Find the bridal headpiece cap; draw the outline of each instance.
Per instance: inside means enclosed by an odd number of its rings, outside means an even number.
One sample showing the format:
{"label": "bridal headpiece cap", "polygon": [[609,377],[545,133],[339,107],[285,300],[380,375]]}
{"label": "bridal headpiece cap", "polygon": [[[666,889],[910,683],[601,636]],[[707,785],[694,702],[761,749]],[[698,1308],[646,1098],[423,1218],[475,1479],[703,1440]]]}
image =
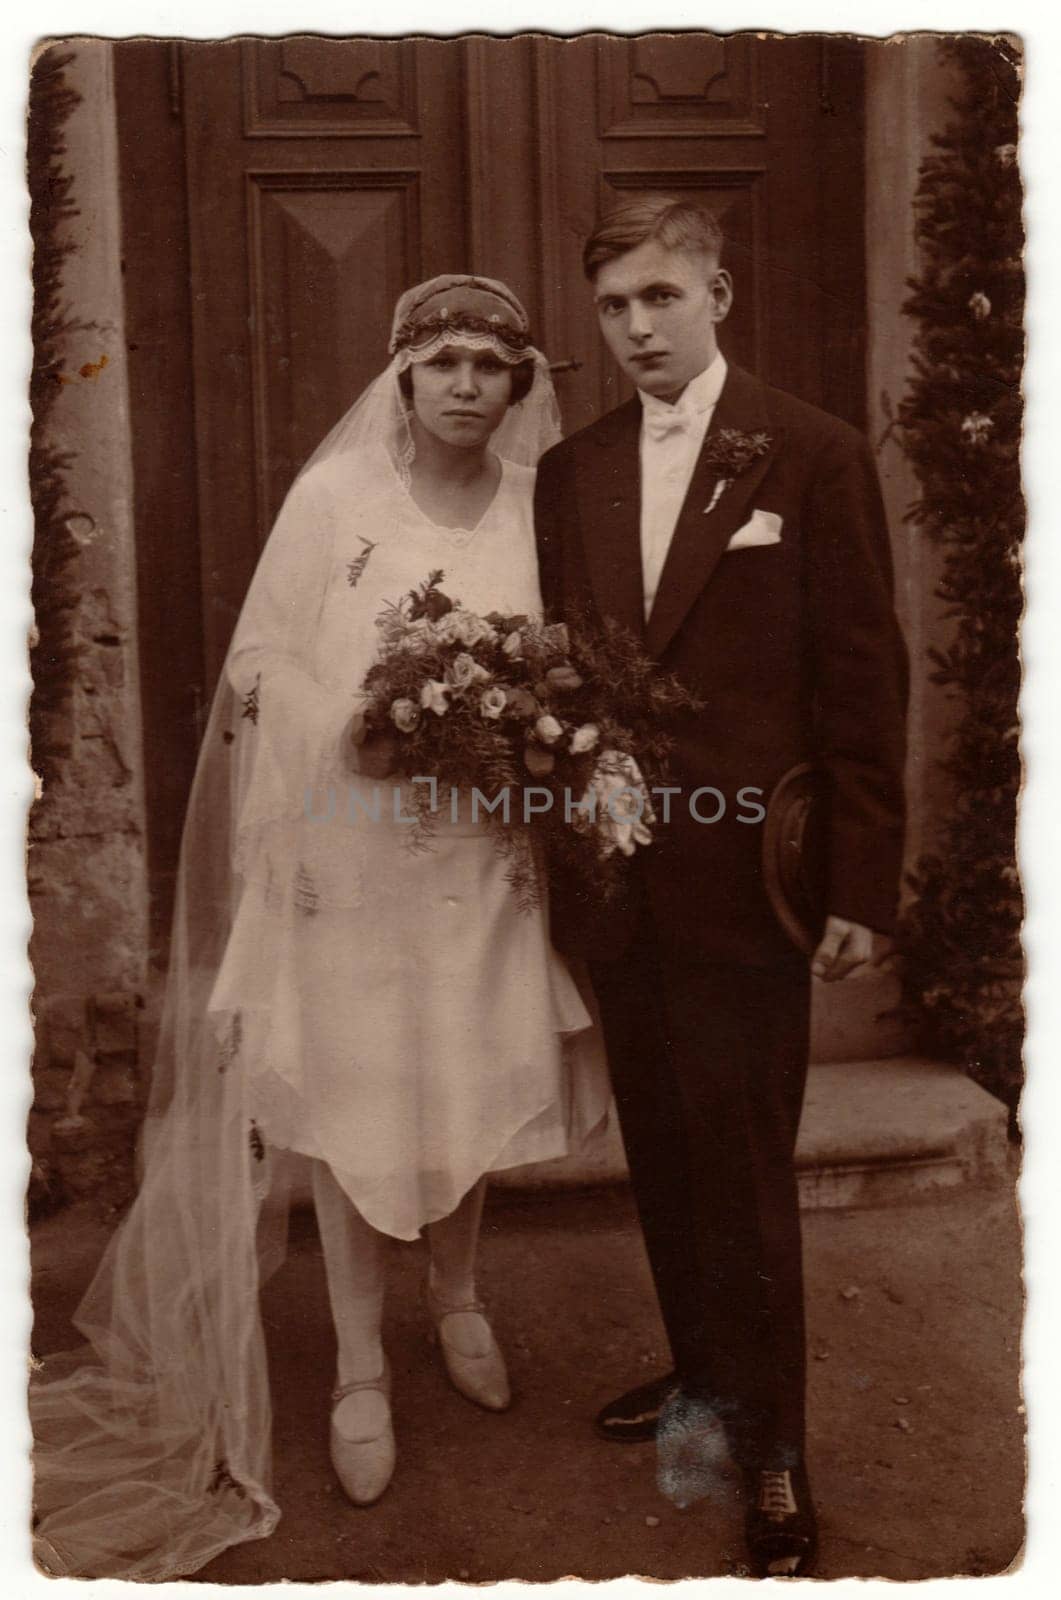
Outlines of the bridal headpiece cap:
{"label": "bridal headpiece cap", "polygon": [[527,315],[521,303],[507,286],[498,280],[468,275],[444,274],[404,292],[396,305],[388,352],[406,364],[428,360],[443,344],[457,340],[474,348],[490,347],[502,361],[512,365],[534,357]]}

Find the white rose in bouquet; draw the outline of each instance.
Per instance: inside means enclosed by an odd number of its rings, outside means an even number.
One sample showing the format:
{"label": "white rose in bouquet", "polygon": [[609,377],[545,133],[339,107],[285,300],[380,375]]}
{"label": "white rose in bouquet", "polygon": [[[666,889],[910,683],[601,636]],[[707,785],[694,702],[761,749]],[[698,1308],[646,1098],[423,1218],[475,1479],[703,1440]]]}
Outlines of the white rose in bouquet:
{"label": "white rose in bouquet", "polygon": [[506,690],[496,685],[484,690],[479,701],[481,716],[488,720],[499,720],[506,709],[507,701]]}
{"label": "white rose in bouquet", "polygon": [[458,626],[459,612],[451,611],[431,625],[435,641],[440,644],[461,644],[465,642],[459,632]]}
{"label": "white rose in bouquet", "polygon": [[423,653],[434,643],[435,635],[435,627],[427,618],[419,618],[409,624],[401,640],[405,648],[410,649],[416,653]]}
{"label": "white rose in bouquet", "polygon": [[430,710],[440,717],[448,711],[448,698],[451,686],[433,679],[428,681],[421,687],[420,704],[426,710]]}
{"label": "white rose in bouquet", "polygon": [[496,640],[497,634],[493,627],[482,618],[472,613],[454,608],[434,625],[435,636],[441,643],[458,644],[470,649],[480,642]]}
{"label": "white rose in bouquet", "polygon": [[420,721],[421,714],[420,709],[412,700],[403,697],[395,700],[391,705],[390,712],[391,718],[395,725],[401,732],[408,733],[414,731]]}
{"label": "white rose in bouquet", "polygon": [[580,754],[590,752],[595,746],[599,738],[599,729],[596,724],[588,723],[577,728],[572,736],[569,747],[571,754]]}
{"label": "white rose in bouquet", "polygon": [[477,615],[465,612],[461,614],[463,621],[462,629],[463,633],[463,642],[470,648],[481,642],[494,642],[497,638],[497,633],[493,626]]}
{"label": "white rose in bouquet", "polygon": [[461,652],[454,659],[448,671],[448,676],[455,688],[459,690],[469,689],[475,683],[488,681],[491,675],[487,670],[474,660],[472,656],[466,652]]}

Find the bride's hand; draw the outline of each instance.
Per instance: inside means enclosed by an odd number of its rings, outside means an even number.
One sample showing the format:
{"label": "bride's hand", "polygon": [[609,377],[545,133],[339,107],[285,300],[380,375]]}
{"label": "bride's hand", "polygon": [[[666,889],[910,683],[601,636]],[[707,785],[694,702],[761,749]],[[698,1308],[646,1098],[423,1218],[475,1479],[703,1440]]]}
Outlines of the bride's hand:
{"label": "bride's hand", "polygon": [[387,733],[368,733],[363,712],[355,711],[346,726],[341,737],[341,746],[345,762],[349,769],[357,774],[379,780],[387,777],[393,770],[397,752],[397,741]]}

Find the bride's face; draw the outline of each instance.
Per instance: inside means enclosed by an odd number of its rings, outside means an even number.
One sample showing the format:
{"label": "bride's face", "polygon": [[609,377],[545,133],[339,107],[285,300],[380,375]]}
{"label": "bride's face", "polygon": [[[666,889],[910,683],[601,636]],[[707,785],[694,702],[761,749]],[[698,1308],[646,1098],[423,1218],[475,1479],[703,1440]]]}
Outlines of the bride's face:
{"label": "bride's face", "polygon": [[413,364],[410,369],[413,391],[414,414],[425,429],[448,444],[466,448],[481,448],[500,424],[509,405],[512,389],[512,369],[488,349],[479,349],[449,343],[427,361]]}

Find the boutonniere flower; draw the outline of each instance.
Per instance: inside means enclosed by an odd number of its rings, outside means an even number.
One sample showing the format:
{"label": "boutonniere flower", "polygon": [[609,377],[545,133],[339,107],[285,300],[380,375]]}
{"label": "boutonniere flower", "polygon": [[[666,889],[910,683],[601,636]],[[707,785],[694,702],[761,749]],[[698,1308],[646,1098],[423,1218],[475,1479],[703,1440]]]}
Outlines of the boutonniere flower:
{"label": "boutonniere flower", "polygon": [[705,461],[719,474],[710,502],[705,508],[705,515],[713,511],[722,495],[743,472],[756,460],[767,454],[772,444],[771,434],[764,431],[748,433],[738,429],[722,428],[708,436],[704,448]]}

